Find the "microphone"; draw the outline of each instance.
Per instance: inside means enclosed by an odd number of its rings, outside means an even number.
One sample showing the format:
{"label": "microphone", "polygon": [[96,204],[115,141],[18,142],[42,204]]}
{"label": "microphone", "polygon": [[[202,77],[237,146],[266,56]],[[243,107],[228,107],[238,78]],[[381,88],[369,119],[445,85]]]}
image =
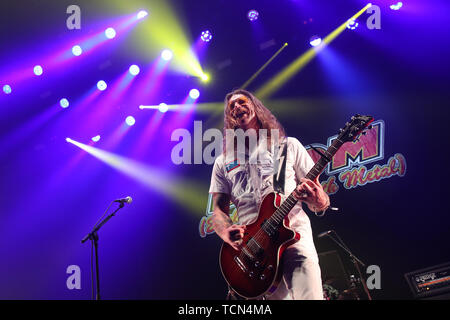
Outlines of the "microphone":
{"label": "microphone", "polygon": [[325,236],[327,236],[333,232],[335,231],[333,230],[329,230],[318,234],[317,237],[317,238],[321,238]]}
{"label": "microphone", "polygon": [[114,200],[114,202],[118,202],[122,204],[125,203],[131,204],[130,203],[132,202],[132,198],[129,196],[125,197],[127,198],[122,198]]}

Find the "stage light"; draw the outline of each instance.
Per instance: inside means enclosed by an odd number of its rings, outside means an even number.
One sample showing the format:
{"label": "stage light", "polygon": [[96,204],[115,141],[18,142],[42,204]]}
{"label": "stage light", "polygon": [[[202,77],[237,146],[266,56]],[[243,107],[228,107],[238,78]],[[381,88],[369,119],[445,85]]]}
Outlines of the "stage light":
{"label": "stage light", "polygon": [[168,61],[172,59],[173,55],[172,51],[167,49],[166,49],[162,51],[161,56],[163,60]]}
{"label": "stage light", "polygon": [[101,80],[99,82],[98,80],[97,87],[98,89],[102,91],[104,91],[107,87],[107,85],[105,81]]}
{"label": "stage light", "polygon": [[3,88],[3,92],[6,94],[10,94],[12,90],[10,86],[8,85],[4,85]]}
{"label": "stage light", "polygon": [[72,47],[72,51],[73,55],[77,56],[81,55],[83,51],[82,52],[82,48],[78,45],[76,45]]}
{"label": "stage light", "polygon": [[108,39],[112,39],[116,36],[116,32],[114,28],[110,27],[105,30],[105,35]]}
{"label": "stage light", "polygon": [[33,69],[34,74],[37,76],[39,76],[43,74],[43,69],[40,65],[36,65]]}
{"label": "stage light", "polygon": [[163,113],[167,112],[168,110],[168,108],[167,104],[163,103],[162,102],[159,106],[158,110]]}
{"label": "stage light", "polygon": [[91,138],[92,141],[94,142],[98,142],[100,139],[101,138],[100,135],[98,135],[96,136]]}
{"label": "stage light", "polygon": [[199,185],[196,181],[180,180],[179,176],[170,171],[165,171],[161,166],[155,167],[149,167],[147,164],[139,162],[134,159],[128,158],[85,144],[67,138],[66,141],[83,150],[104,163],[133,179],[134,179],[144,186],[165,195],[167,198],[172,199],[193,213],[200,215],[204,210],[204,186]]}
{"label": "stage light", "polygon": [[60,100],[60,106],[63,108],[67,108],[69,105],[69,101],[65,98],[64,98]]}
{"label": "stage light", "polygon": [[316,36],[312,36],[310,39],[310,45],[314,47],[315,47],[321,44],[322,40],[320,37]]}
{"label": "stage light", "polygon": [[259,13],[255,10],[250,10],[247,14],[247,16],[250,21],[254,21],[258,19],[259,15]]}
{"label": "stage light", "polygon": [[191,89],[189,93],[190,98],[192,99],[196,99],[198,98],[200,94],[199,90],[195,89]]}
{"label": "stage light", "polygon": [[209,75],[208,75],[204,73],[201,75],[201,80],[204,82],[208,82],[209,80]]}
{"label": "stage light", "polygon": [[257,96],[261,99],[267,99],[276,91],[295,75],[299,72],[315,58],[318,53],[336,39],[342,32],[346,30],[347,21],[353,18],[356,20],[359,17],[371,6],[369,4],[365,6],[355,14],[347,19],[333,31],[330,33],[321,41],[317,39],[310,39],[315,41],[311,45],[315,44],[319,46],[310,48],[264,84],[260,88],[255,91]]}
{"label": "stage light", "polygon": [[241,87],[243,89],[247,88],[250,83],[269,65],[284,49],[284,48],[288,46],[288,45],[287,41],[266,63],[253,74],[251,78],[246,81]]}
{"label": "stage light", "polygon": [[135,65],[131,65],[129,69],[129,73],[134,76],[138,75],[140,71],[140,70],[139,66]]}
{"label": "stage light", "polygon": [[353,18],[349,20],[348,21],[346,25],[347,28],[351,30],[355,30],[358,26],[360,24]]}
{"label": "stage light", "polygon": [[402,2],[398,2],[397,4],[390,5],[390,9],[395,10],[399,10],[403,5],[403,3]]}
{"label": "stage light", "polygon": [[[198,48],[193,47],[191,36],[189,33],[189,26],[184,23],[177,13],[176,5],[171,1],[158,0],[154,9],[158,9],[155,15],[149,11],[149,16],[152,15],[143,25],[138,28],[138,38],[146,39],[153,44],[149,46],[145,41],[139,41],[139,46],[143,53],[153,56],[155,53],[164,65],[174,71],[198,78],[203,72],[199,59],[199,52]],[[173,54],[168,54],[167,60],[173,59],[168,63],[160,56],[163,49],[168,49],[172,50]],[[206,30],[206,28],[197,31],[197,40],[200,41],[199,37],[201,32]],[[136,14],[141,8],[132,14],[134,19]]]}
{"label": "stage light", "polygon": [[148,12],[144,10],[140,10],[142,11],[139,11],[137,15],[137,19],[142,19],[148,15]]}
{"label": "stage light", "polygon": [[212,35],[210,31],[208,30],[201,32],[201,37],[202,41],[207,42],[208,42],[212,39]]}
{"label": "stage light", "polygon": [[128,126],[133,126],[135,123],[135,118],[132,116],[128,116],[125,121]]}

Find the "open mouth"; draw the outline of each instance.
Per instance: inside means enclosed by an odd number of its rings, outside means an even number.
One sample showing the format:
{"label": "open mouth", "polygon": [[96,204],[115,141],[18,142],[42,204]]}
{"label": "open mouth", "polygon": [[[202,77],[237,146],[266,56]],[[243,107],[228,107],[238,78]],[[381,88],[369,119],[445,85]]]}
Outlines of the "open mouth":
{"label": "open mouth", "polygon": [[240,120],[241,119],[242,119],[244,115],[248,114],[247,111],[243,110],[239,110],[239,111],[235,113],[235,118]]}
{"label": "open mouth", "polygon": [[245,112],[240,112],[242,113],[239,113],[235,116],[239,119],[240,119],[246,114],[248,113]]}

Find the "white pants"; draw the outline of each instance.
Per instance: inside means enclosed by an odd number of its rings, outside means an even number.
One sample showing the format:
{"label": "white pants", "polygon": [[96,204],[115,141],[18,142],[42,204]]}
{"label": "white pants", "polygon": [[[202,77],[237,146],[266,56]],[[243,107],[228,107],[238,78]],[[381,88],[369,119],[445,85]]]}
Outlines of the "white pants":
{"label": "white pants", "polygon": [[321,272],[318,260],[317,253],[314,254],[302,255],[300,250],[293,245],[284,251],[281,262],[283,269],[283,274],[282,279],[274,293],[266,298],[269,300],[323,300],[323,294]]}

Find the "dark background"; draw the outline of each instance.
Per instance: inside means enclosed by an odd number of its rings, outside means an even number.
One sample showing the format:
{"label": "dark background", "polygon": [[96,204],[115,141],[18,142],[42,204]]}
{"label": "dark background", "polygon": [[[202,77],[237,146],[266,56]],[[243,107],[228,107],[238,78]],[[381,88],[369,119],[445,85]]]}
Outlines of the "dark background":
{"label": "dark background", "polygon": [[[222,126],[221,102],[227,92],[240,86],[287,41],[288,46],[248,88],[254,91],[309,48],[309,38],[315,34],[325,36],[367,4],[362,1],[303,0],[255,1],[171,1],[171,6],[192,43],[204,29],[212,30],[213,38],[200,60],[203,69],[211,74],[211,81],[205,84],[192,77],[169,69],[150,98],[139,95],[144,71],[158,56],[141,48],[165,49],[142,35],[146,20],[135,25],[125,36],[112,40],[77,60],[73,59],[47,72],[43,61],[62,48],[107,27],[112,19],[145,9],[150,12],[147,21],[158,13],[156,1],[55,1],[7,0],[0,3],[0,85],[11,84],[13,91],[10,95],[0,94],[0,191],[4,198],[0,212],[0,299],[87,299],[91,298],[90,277],[90,245],[79,242],[104,212],[111,200],[129,195],[135,200],[101,229],[99,244],[102,292],[105,299],[223,299],[227,290],[218,265],[218,255],[221,242],[217,236],[199,237],[198,224],[205,213],[212,165],[174,165],[169,157],[175,143],[170,140],[171,132],[180,126],[192,131],[194,119],[203,121],[205,128]],[[448,3],[444,1],[406,1],[399,11],[389,10],[390,1],[373,1],[381,10],[381,30],[369,30],[365,24],[368,14],[361,15],[356,31],[346,30],[300,72],[264,102],[275,114],[291,136],[295,136],[305,145],[326,142],[354,113],[369,114],[385,122],[385,158],[377,163],[383,166],[393,154],[400,153],[406,158],[407,169],[405,177],[396,176],[349,190],[342,188],[330,198],[340,212],[320,218],[310,215],[314,234],[333,228],[358,257],[368,265],[378,265],[381,269],[381,290],[372,291],[374,299],[410,299],[411,295],[403,274],[449,261],[448,159],[449,37]],[[114,168],[65,141],[66,136],[86,144],[98,133],[103,137],[95,147],[149,166],[155,174],[149,183]],[[213,111],[195,110],[180,122],[176,112],[167,112],[151,134],[146,135],[158,110],[138,110],[139,104],[180,104],[193,86],[201,91],[198,103],[220,103]],[[82,105],[83,98],[100,78],[112,82],[133,63],[141,65],[141,73],[119,100],[112,103],[101,95],[86,105]],[[82,30],[66,29],[66,7],[75,3],[82,9]],[[82,290],[68,290],[66,268],[73,264],[82,268]],[[135,115],[136,123],[118,141],[108,144],[108,139],[128,115]],[[328,238],[314,239],[319,253],[337,248]],[[257,9],[260,14],[256,27],[245,17],[249,9]],[[32,65],[42,63],[45,73],[39,78],[32,75]],[[63,96],[74,102],[67,110],[59,107],[58,102]],[[183,191],[192,202],[192,206],[183,205]],[[14,71],[25,74],[25,79],[15,81]],[[263,49],[259,46],[268,41],[274,44]],[[160,25],[161,33],[172,26]],[[230,61],[226,67],[219,66],[226,60]],[[348,265],[347,256],[341,258]]]}

